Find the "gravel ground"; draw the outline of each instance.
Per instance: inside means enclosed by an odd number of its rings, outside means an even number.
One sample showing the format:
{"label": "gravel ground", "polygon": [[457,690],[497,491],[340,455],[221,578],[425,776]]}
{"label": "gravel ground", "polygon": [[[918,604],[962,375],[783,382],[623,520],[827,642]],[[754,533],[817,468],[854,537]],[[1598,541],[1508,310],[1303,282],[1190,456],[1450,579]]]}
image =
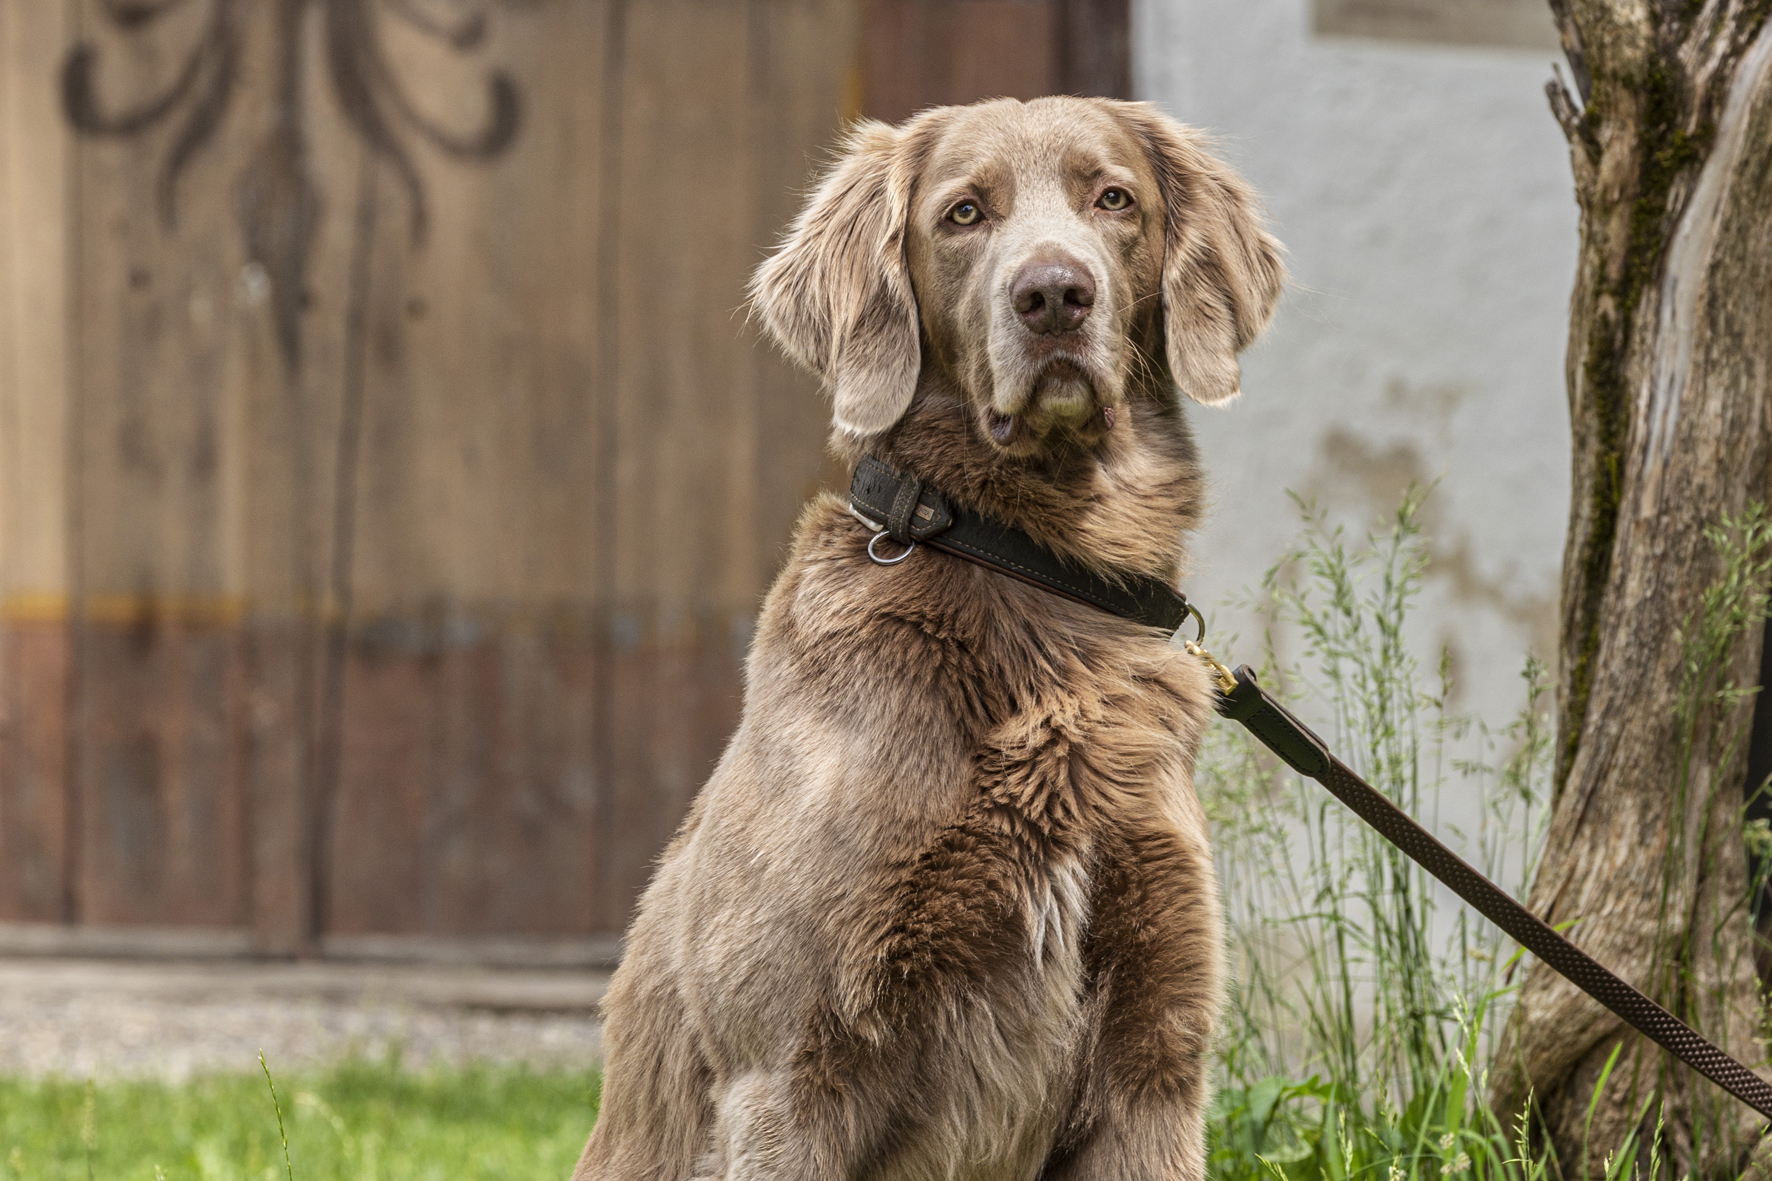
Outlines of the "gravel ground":
{"label": "gravel ground", "polygon": [[0,958],[0,1073],[85,1078],[154,1077],[177,1081],[198,1072],[255,1070],[261,1048],[274,1072],[325,1064],[353,1054],[379,1056],[397,1047],[409,1067],[475,1062],[526,1062],[539,1067],[584,1067],[600,1058],[600,1024],[594,1008],[608,982],[605,974],[586,972],[408,968],[302,964],[183,964]]}

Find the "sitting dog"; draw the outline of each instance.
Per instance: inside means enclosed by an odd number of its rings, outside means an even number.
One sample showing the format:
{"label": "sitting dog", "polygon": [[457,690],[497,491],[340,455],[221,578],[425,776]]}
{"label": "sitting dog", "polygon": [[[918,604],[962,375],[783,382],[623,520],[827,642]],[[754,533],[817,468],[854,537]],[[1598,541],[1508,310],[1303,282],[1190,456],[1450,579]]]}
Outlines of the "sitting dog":
{"label": "sitting dog", "polygon": [[[601,1115],[577,1169],[577,1180],[1202,1178],[1210,1043],[1221,990],[1221,932],[1206,827],[1190,778],[1199,740],[1215,709],[1209,673],[1163,632],[924,545],[891,566],[869,558],[876,531],[828,493],[807,507],[754,634],[742,722],[644,894],[606,1001],[606,1069]],[[1238,353],[1265,325],[1284,281],[1280,257],[1244,181],[1204,151],[1201,136],[1141,103],[1046,97],[929,110],[898,126],[863,121],[753,285],[754,308],[783,350],[822,377],[834,401],[836,452],[913,474],[957,505],[1020,530],[1073,567],[1109,579],[1182,577],[1185,535],[1201,516],[1203,483],[1178,394],[1212,406],[1239,393]]]}

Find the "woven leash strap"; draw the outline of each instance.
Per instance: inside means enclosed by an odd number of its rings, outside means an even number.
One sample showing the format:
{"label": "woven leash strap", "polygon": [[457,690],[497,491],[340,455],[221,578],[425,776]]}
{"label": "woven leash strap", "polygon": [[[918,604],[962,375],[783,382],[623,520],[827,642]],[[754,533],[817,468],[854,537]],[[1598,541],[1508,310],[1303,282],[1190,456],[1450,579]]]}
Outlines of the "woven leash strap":
{"label": "woven leash strap", "polygon": [[1293,769],[1319,782],[1358,816],[1521,945],[1634,1028],[1763,1116],[1772,1119],[1772,1085],[1637,989],[1600,964],[1490,881],[1329,752],[1320,739],[1258,684],[1253,671],[1244,665],[1233,674],[1237,686],[1220,697],[1219,713],[1241,722]]}

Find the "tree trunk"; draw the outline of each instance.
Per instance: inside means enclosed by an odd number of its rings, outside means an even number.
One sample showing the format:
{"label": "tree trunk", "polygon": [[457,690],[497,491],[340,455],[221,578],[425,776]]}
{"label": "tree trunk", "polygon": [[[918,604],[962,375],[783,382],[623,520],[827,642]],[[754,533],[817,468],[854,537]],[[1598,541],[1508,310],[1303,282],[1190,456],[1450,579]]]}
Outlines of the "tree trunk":
{"label": "tree trunk", "polygon": [[[1728,559],[1707,529],[1772,499],[1772,25],[1769,0],[1552,0],[1579,100],[1559,78],[1548,86],[1553,110],[1569,139],[1581,225],[1580,261],[1572,300],[1567,375],[1574,444],[1572,505],[1563,576],[1556,787],[1548,843],[1529,898],[1533,909],[1616,970],[1754,1066],[1766,1056],[1755,1040],[1758,996],[1747,911],[1742,819],[1744,701],[1725,690],[1756,683],[1762,631],[1747,620],[1765,584],[1718,594],[1724,574],[1748,569]],[[1752,1112],[1644,1042],[1559,976],[1536,962],[1526,973],[1495,1064],[1491,1099],[1511,1123],[1531,1095],[1566,1178],[1594,1175],[1635,1129],[1640,1152],[1665,1117],[1659,1153],[1675,1176],[1740,1177],[1759,1119]],[[1588,1106],[1615,1046],[1624,1046],[1590,1117]]]}

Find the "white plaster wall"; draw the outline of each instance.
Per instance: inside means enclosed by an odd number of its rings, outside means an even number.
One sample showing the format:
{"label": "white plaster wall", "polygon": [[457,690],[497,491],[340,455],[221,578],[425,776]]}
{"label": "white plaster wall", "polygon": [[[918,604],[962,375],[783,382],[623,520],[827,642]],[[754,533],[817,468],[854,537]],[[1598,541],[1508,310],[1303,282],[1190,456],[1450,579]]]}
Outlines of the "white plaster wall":
{"label": "white plaster wall", "polygon": [[1140,96],[1223,138],[1219,149],[1264,195],[1275,230],[1288,248],[1293,283],[1267,336],[1244,356],[1243,397],[1225,409],[1192,412],[1214,488],[1215,508],[1198,546],[1188,590],[1211,610],[1216,633],[1240,632],[1236,650],[1255,656],[1256,622],[1223,602],[1237,588],[1252,586],[1298,534],[1298,517],[1286,490],[1314,497],[1357,533],[1394,509],[1407,483],[1439,480],[1425,515],[1434,554],[1416,637],[1428,664],[1442,641],[1453,649],[1458,705],[1504,725],[1522,703],[1517,676],[1528,648],[1554,658],[1557,589],[1568,502],[1569,436],[1563,375],[1567,304],[1577,247],[1577,219],[1565,145],[1542,94],[1550,53],[1315,38],[1306,0],[1134,0],[1135,79]]}

